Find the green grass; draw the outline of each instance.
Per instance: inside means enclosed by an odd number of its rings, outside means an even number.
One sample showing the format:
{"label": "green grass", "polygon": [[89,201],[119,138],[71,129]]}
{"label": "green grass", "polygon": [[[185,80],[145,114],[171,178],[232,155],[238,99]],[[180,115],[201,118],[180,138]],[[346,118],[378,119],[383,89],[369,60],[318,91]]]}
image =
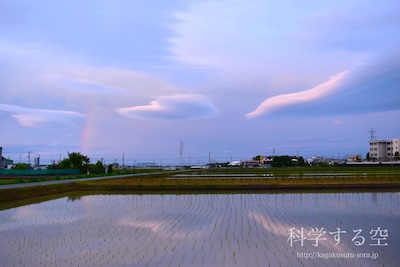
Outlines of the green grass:
{"label": "green grass", "polygon": [[[68,175],[62,176],[56,175],[58,176],[36,177],[37,176],[28,177],[24,176],[23,178],[16,176],[15,177],[9,176],[2,178],[0,175],[0,185],[12,184],[27,183],[58,180],[77,179],[84,178],[103,177],[132,174],[150,174],[156,172],[163,172],[159,169],[130,169],[122,170],[116,169],[113,173],[107,174],[92,174],[86,175],[88,174]],[[166,170],[165,173],[169,173]]]}

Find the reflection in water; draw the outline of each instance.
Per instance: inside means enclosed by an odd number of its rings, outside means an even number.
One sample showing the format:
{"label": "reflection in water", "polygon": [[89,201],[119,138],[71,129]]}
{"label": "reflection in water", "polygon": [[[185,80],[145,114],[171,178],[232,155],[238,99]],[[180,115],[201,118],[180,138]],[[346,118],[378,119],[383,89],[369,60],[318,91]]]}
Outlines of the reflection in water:
{"label": "reflection in water", "polygon": [[80,195],[70,195],[72,196],[68,196],[68,201],[71,201],[80,200],[82,196]]}
{"label": "reflection in water", "polygon": [[373,204],[377,204],[377,202],[378,198],[376,197],[378,197],[377,194],[378,193],[371,193],[372,197],[372,202]]}
{"label": "reflection in water", "polygon": [[[170,266],[279,266],[321,266],[356,265],[360,266],[395,265],[400,259],[397,249],[400,245],[400,232],[398,228],[400,216],[400,195],[396,193],[329,193],[323,194],[270,194],[146,195],[108,195],[86,196],[79,198],[64,198],[7,210],[0,211],[0,266]],[[355,230],[360,230],[365,243],[355,246]],[[343,253],[344,257],[325,258],[333,253]],[[379,255],[378,259],[369,259],[366,255]],[[319,258],[309,259],[310,255],[319,255]],[[290,232],[297,234],[292,236],[297,240],[290,239]],[[377,233],[373,239],[371,233]],[[340,237],[333,233],[340,232]]]}

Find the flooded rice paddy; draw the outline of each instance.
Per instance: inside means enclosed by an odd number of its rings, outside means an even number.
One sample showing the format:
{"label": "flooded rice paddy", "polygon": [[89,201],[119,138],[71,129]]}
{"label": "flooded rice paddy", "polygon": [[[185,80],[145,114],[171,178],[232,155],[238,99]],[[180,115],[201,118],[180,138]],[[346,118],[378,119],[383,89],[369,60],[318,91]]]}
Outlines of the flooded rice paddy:
{"label": "flooded rice paddy", "polygon": [[31,205],[0,211],[0,266],[182,266],[322,266],[395,266],[400,260],[400,193],[297,193],[293,194],[201,194],[179,195],[88,195],[77,199],[66,197]]}

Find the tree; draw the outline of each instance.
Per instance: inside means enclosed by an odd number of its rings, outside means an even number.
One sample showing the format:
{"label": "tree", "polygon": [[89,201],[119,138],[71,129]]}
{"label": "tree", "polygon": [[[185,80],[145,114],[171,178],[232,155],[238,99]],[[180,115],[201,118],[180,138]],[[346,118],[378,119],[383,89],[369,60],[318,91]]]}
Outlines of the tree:
{"label": "tree", "polygon": [[24,170],[28,169],[28,165],[24,163],[18,163],[14,165],[13,169],[18,170]]}
{"label": "tree", "polygon": [[101,161],[97,161],[97,163],[93,165],[93,164],[88,166],[90,167],[88,169],[91,174],[103,174],[105,173],[105,169]]}
{"label": "tree", "polygon": [[307,163],[306,165],[306,162],[302,156],[301,155],[298,159],[298,166],[301,167],[308,165]]}
{"label": "tree", "polygon": [[261,156],[260,155],[256,155],[258,156],[253,157],[253,160],[258,161],[260,161]]}
{"label": "tree", "polygon": [[271,164],[274,167],[289,167],[293,166],[292,157],[288,156],[275,156]]}
{"label": "tree", "polygon": [[271,164],[274,167],[301,167],[306,166],[308,165],[302,156],[298,157],[299,156],[290,156],[287,155],[283,156],[274,156],[272,161]]}
{"label": "tree", "polygon": [[69,159],[71,163],[73,168],[77,168],[81,170],[81,173],[83,173],[87,172],[88,168],[88,163],[89,165],[90,159],[86,156],[85,156],[78,152],[74,152],[70,153],[68,152]]}
{"label": "tree", "polygon": [[369,161],[373,161],[378,160],[376,158],[372,157],[371,156],[369,152],[366,154],[366,159]]}
{"label": "tree", "polygon": [[396,159],[400,159],[400,154],[397,150],[394,155],[395,160]]}
{"label": "tree", "polygon": [[72,164],[70,159],[69,158],[65,158],[57,164],[57,168],[62,169],[67,169],[72,168]]}
{"label": "tree", "polygon": [[109,164],[108,167],[108,172],[106,173],[112,173],[113,171],[113,164]]}

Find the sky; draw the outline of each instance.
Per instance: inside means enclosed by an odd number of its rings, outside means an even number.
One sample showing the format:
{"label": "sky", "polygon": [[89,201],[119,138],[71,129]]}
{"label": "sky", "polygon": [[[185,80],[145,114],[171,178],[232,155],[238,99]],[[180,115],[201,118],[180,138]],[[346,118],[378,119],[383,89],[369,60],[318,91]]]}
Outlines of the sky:
{"label": "sky", "polygon": [[400,1],[390,0],[317,1],[261,0],[248,1],[230,0],[145,0],[50,1],[0,0],[0,145],[3,149],[3,156],[18,162],[33,162],[34,157],[40,157],[42,164],[67,157],[67,152],[79,152],[90,157],[92,163],[102,159],[107,163],[117,162],[132,165],[144,162],[160,164],[205,164],[210,161],[223,162],[250,159],[257,155],[297,155],[305,157],[319,156],[344,158],[351,154],[367,155],[372,128],[377,139],[400,138]]}

